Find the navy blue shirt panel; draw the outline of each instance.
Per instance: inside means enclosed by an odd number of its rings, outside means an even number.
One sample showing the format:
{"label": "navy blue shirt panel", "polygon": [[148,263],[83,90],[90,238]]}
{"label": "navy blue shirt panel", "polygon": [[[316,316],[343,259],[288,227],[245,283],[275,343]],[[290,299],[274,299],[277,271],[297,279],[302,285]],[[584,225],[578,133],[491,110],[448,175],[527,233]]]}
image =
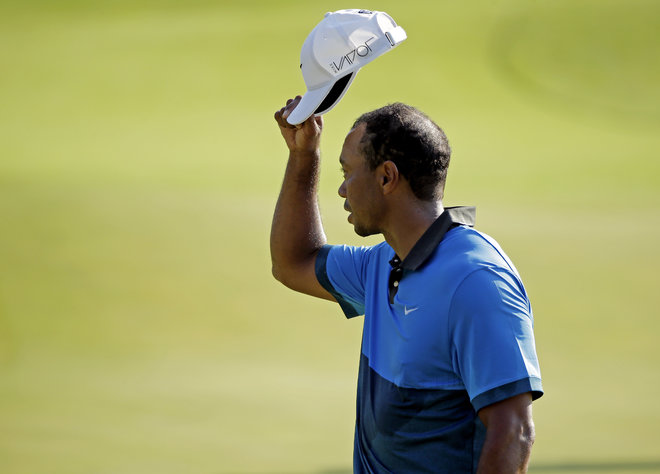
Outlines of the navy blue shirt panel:
{"label": "navy blue shirt panel", "polygon": [[[440,390],[405,388],[399,387],[380,376],[370,367],[368,359],[362,353],[358,381],[358,410],[360,414],[357,420],[354,447],[354,472],[397,473],[409,472],[422,473],[426,472],[441,473],[467,473],[476,471],[478,459],[485,437],[485,428],[473,409],[466,391],[457,390]],[[430,445],[439,449],[429,449]]]}

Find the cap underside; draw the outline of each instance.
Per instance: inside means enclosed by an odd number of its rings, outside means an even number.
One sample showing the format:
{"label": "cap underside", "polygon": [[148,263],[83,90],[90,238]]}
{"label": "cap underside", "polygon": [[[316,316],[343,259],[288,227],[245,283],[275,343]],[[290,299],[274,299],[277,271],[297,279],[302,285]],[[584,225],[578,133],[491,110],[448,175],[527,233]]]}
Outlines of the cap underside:
{"label": "cap underside", "polygon": [[296,108],[292,111],[287,120],[290,124],[295,125],[299,124],[303,122],[312,115],[320,115],[332,109],[344,95],[351,83],[357,71],[354,71],[340,78],[328,89],[327,87],[309,91],[304,95],[301,101]]}
{"label": "cap underside", "polygon": [[314,112],[314,114],[321,114],[325,112],[334,106],[336,102],[340,99],[350,83],[351,79],[355,73],[351,71],[351,73],[343,77],[336,81],[326,97],[325,98]]}

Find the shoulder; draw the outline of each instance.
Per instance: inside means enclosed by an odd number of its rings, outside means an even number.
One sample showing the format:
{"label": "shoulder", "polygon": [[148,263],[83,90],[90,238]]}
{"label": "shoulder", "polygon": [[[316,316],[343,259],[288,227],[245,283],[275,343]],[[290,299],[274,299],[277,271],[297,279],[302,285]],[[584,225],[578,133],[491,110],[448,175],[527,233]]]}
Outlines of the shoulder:
{"label": "shoulder", "polygon": [[457,242],[457,247],[454,252],[453,265],[457,270],[452,273],[454,280],[451,302],[452,315],[466,322],[474,318],[479,319],[514,315],[533,321],[531,306],[527,293],[521,278],[512,262],[496,242],[488,236],[472,229],[467,229],[462,242]]}
{"label": "shoulder", "polygon": [[[526,293],[520,277],[514,265],[496,241],[489,236],[472,228],[460,226],[449,231],[432,256],[423,271],[432,277],[432,287],[446,296],[455,304],[456,300],[461,300],[467,295],[468,299],[472,299],[481,294],[494,296],[493,290],[502,285],[515,288],[516,292],[526,299]],[[498,283],[493,287],[494,281]]]}
{"label": "shoulder", "polygon": [[512,273],[517,277],[518,273],[513,263],[495,239],[484,233],[466,226],[459,226],[449,231],[436,250],[435,260],[440,261],[457,272],[456,277],[465,276],[474,271],[481,268],[500,268]]}
{"label": "shoulder", "polygon": [[327,245],[319,251],[316,262],[316,273],[318,278],[322,278],[326,275],[332,280],[341,278],[353,281],[363,281],[383,270],[386,266],[389,267],[389,260],[394,256],[394,252],[387,243],[383,242],[373,246]]}
{"label": "shoulder", "polygon": [[325,245],[318,254],[323,259],[332,260],[338,263],[348,260],[355,262],[357,260],[373,261],[375,259],[391,259],[394,254],[394,252],[386,242],[382,242],[372,246],[331,245]]}
{"label": "shoulder", "polygon": [[459,250],[462,252],[480,252],[481,255],[488,255],[492,256],[501,255],[504,253],[495,239],[480,231],[471,227],[465,226],[459,226],[450,230],[440,245],[447,247],[452,250]]}

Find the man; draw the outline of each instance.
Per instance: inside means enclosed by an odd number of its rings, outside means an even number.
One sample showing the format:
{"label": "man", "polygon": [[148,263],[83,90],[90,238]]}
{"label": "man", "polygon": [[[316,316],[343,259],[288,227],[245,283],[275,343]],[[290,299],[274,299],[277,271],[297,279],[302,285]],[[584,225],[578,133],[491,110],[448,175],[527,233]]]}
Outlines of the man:
{"label": "man", "polygon": [[531,403],[543,394],[535,350],[531,307],[515,267],[494,240],[472,229],[474,208],[443,208],[442,201],[450,149],[443,131],[423,113],[405,104],[392,104],[359,117],[346,138],[339,158],[345,178],[338,190],[357,235],[383,234],[385,242],[372,247],[327,246],[317,203],[322,117],[312,117],[296,127],[285,120],[301,99],[297,97],[274,114],[289,151],[289,159],[271,230],[271,252],[274,276],[285,285],[300,292],[338,302],[348,318],[365,314],[359,375],[354,457],[354,473],[410,473],[421,472],[456,473],[511,473],[526,472],[534,437]]}

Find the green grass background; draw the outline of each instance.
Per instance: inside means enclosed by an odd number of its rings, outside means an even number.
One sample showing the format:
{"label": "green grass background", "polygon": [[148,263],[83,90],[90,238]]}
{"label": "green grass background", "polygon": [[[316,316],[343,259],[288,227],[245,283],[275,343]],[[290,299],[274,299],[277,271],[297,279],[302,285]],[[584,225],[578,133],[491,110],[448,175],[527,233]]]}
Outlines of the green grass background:
{"label": "green grass background", "polygon": [[272,115],[287,98],[305,90],[297,62],[302,41],[324,12],[353,6],[388,11],[408,32],[409,40],[362,71],[340,105],[326,116],[321,202],[327,234],[331,243],[365,243],[353,234],[335,191],[341,181],[337,159],[343,137],[358,114],[396,100],[419,106],[444,128],[454,149],[444,204],[478,206],[478,228],[497,238],[517,264],[532,300],[546,395],[534,405],[537,434],[531,472],[660,472],[659,268],[660,264],[660,5],[652,0],[373,1],[369,4],[317,1],[4,0],[0,5],[0,473],[350,473],[355,387],[362,321],[345,321],[336,305],[292,293],[271,279],[268,246],[269,225],[287,156]]}

